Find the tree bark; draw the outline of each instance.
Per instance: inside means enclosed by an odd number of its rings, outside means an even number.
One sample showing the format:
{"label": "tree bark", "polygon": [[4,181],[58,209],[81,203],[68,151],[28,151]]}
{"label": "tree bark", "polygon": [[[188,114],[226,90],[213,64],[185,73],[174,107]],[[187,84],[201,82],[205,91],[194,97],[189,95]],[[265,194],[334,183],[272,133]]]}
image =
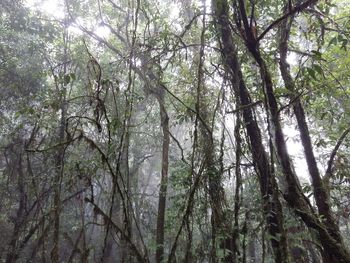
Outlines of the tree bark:
{"label": "tree bark", "polygon": [[[318,231],[319,240],[323,247],[323,249],[330,257],[332,261],[327,262],[350,262],[350,255],[346,248],[333,237],[332,234],[314,212],[309,200],[303,194],[298,178],[295,173],[291,162],[289,156],[279,116],[279,112],[277,102],[273,90],[273,85],[271,75],[263,58],[260,53],[259,46],[254,35],[249,27],[249,31],[245,31],[246,39],[245,43],[249,51],[259,66],[263,84],[263,88],[266,100],[266,105],[271,121],[273,136],[276,149],[283,173],[287,183],[287,188],[284,194],[286,200],[290,207],[294,209],[295,213],[301,217],[301,218],[308,227],[313,228]],[[241,15],[244,11],[244,6],[240,5]]]}
{"label": "tree bark", "polygon": [[162,162],[161,177],[159,194],[159,198],[157,219],[156,242],[157,246],[156,253],[156,262],[159,263],[163,260],[164,256],[164,236],[165,214],[166,209],[167,187],[168,176],[169,154],[170,137],[169,130],[169,118],[165,107],[164,94],[164,90],[157,98],[160,110],[160,116],[163,136],[162,149]]}
{"label": "tree bark", "polygon": [[316,229],[319,234],[319,241],[322,243],[324,251],[333,259],[327,262],[350,262],[350,255],[345,247],[334,239],[331,234],[315,214],[309,201],[303,194],[301,187],[290,160],[279,117],[279,113],[276,99],[273,92],[273,86],[270,74],[267,69],[265,61],[262,58],[258,49],[251,50],[253,55],[260,67],[262,79],[263,79],[267,101],[272,123],[274,127],[274,140],[276,149],[287,184],[287,188],[284,196],[289,205],[302,219],[308,227]]}
{"label": "tree bark", "polygon": [[233,87],[236,96],[240,98],[240,103],[243,108],[243,114],[244,124],[248,135],[252,153],[253,161],[259,176],[260,189],[264,204],[264,212],[270,235],[272,236],[271,243],[274,251],[275,263],[288,262],[288,255],[287,242],[285,232],[283,225],[283,216],[281,206],[278,199],[272,198],[276,189],[273,182],[274,180],[268,157],[263,144],[259,127],[254,117],[252,108],[246,106],[252,103],[244,81],[237,55],[236,48],[234,44],[230,27],[230,23],[228,19],[228,12],[229,8],[226,0],[213,0],[213,10],[215,14],[218,33],[219,33],[222,53],[226,67],[230,74]]}
{"label": "tree bark", "polygon": [[219,164],[218,159],[215,153],[215,149],[214,138],[212,129],[213,125],[211,122],[213,119],[208,111],[207,95],[209,91],[205,83],[204,74],[204,50],[205,46],[206,18],[205,14],[206,10],[205,1],[203,1],[204,11],[203,9],[204,14],[202,18],[201,45],[199,52],[199,59],[197,77],[198,77],[197,90],[197,96],[196,107],[197,117],[196,121],[201,120],[198,124],[200,134],[199,139],[200,142],[199,147],[203,152],[203,163],[205,171],[205,175],[208,181],[209,187],[209,196],[211,205],[212,243],[211,259],[214,263],[219,261],[217,254],[217,247],[223,251],[223,257],[221,260],[224,262],[232,262],[235,253],[233,240],[231,234],[231,227],[224,213],[225,199],[224,190],[222,184],[222,172],[219,168]]}
{"label": "tree bark", "polygon": [[[239,248],[239,214],[241,202],[240,199],[241,199],[240,194],[241,196],[240,190],[242,186],[242,179],[240,163],[241,163],[242,149],[242,139],[240,134],[241,124],[241,113],[237,111],[236,118],[236,123],[234,133],[236,143],[235,158],[235,171],[236,183],[235,188],[234,211],[234,217],[233,240],[233,244],[234,248],[233,255],[233,262],[239,262],[240,253]],[[240,105],[238,97],[237,100],[237,105]]]}
{"label": "tree bark", "polygon": [[19,199],[19,205],[15,217],[13,218],[14,224],[13,232],[8,247],[8,252],[6,258],[6,263],[12,263],[16,262],[19,256],[18,240],[19,240],[22,229],[24,226],[24,219],[26,200],[26,195],[24,185],[24,176],[22,162],[22,153],[18,153],[15,151],[13,157],[18,160],[11,160],[11,166],[14,168],[8,167],[14,170],[17,177],[17,187]]}
{"label": "tree bark", "polygon": [[[64,159],[65,147],[64,145],[60,145],[55,156],[55,173],[53,182],[54,196],[53,205],[54,215],[53,224],[54,228],[53,233],[53,246],[51,252],[52,263],[59,263],[59,251],[60,229],[60,224],[61,202],[61,183],[63,174],[64,164]],[[66,92],[65,87],[62,87],[64,91],[63,90],[64,95],[63,95],[60,108],[61,110],[60,122],[58,132],[58,143],[60,144],[64,141],[65,137],[66,117],[66,101],[65,94]]]}
{"label": "tree bark", "polygon": [[[297,122],[301,140],[304,149],[304,153],[308,168],[314,192],[314,196],[319,214],[324,217],[324,224],[332,238],[342,246],[345,247],[337,224],[332,213],[329,203],[329,195],[324,185],[318,169],[316,159],[314,154],[311,140],[303,106],[300,99],[296,93],[296,88],[289,69],[291,67],[287,61],[288,43],[293,18],[290,18],[283,21],[280,26],[279,31],[280,36],[279,47],[280,60],[279,63],[281,73],[285,86],[290,91],[290,99],[294,100],[293,105],[293,109]],[[322,254],[324,258],[324,262],[335,262],[336,259],[328,251],[324,250]],[[289,9],[285,6],[285,13]]]}
{"label": "tree bark", "polygon": [[[165,104],[165,93],[166,89],[161,82],[161,73],[154,70],[149,62],[152,61],[149,54],[145,54],[147,55],[141,57],[142,64],[144,72],[141,76],[145,82],[145,92],[151,94],[157,99],[159,107],[160,115],[160,122],[162,129],[162,154],[161,173],[159,193],[158,204],[157,220],[156,233],[156,252],[155,259],[157,263],[161,263],[164,258],[164,254],[165,218],[167,195],[168,174],[169,160],[170,134],[169,119]],[[157,63],[156,61],[153,62]]]}

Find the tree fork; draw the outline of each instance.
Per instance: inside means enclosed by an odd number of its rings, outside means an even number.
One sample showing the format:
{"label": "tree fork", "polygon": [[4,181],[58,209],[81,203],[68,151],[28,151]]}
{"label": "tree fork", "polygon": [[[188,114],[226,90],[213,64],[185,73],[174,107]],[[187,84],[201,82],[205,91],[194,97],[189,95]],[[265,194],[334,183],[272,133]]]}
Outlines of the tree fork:
{"label": "tree fork", "polygon": [[274,94],[271,75],[268,69],[265,61],[260,54],[258,42],[254,39],[248,39],[246,42],[246,46],[259,66],[261,76],[263,83],[263,88],[266,99],[266,106],[271,118],[271,122],[274,127],[274,137],[275,145],[282,169],[288,185],[287,190],[284,196],[290,207],[294,208],[296,213],[300,216],[306,225],[317,230],[319,235],[319,240],[323,247],[323,249],[330,261],[327,262],[350,262],[350,254],[344,246],[332,237],[331,231],[327,231],[327,227],[318,219],[309,201],[302,192],[300,184],[291,164],[279,116],[279,112],[276,98]]}
{"label": "tree fork", "polygon": [[[297,122],[301,140],[304,149],[304,153],[312,183],[316,204],[320,215],[324,216],[325,220],[323,223],[332,237],[343,246],[344,245],[339,228],[334,219],[329,203],[329,195],[324,185],[318,169],[316,159],[314,154],[304,109],[300,99],[298,97],[293,104],[293,109]],[[279,31],[280,35],[279,48],[280,59],[279,64],[282,77],[286,88],[291,92],[290,96],[292,100],[296,95],[296,89],[295,84],[289,70],[290,66],[287,61],[288,43],[292,22],[292,18],[283,21],[280,26]],[[328,255],[328,251],[323,251],[324,262],[334,262],[331,255]],[[285,6],[285,13],[287,8]]]}
{"label": "tree fork", "polygon": [[263,145],[259,127],[255,119],[251,107],[244,107],[251,104],[251,100],[243,79],[236,52],[236,48],[233,42],[232,34],[228,19],[228,5],[226,0],[213,0],[213,9],[215,14],[217,29],[220,35],[221,49],[226,66],[232,78],[232,83],[236,96],[240,98],[240,103],[243,108],[243,116],[252,151],[252,155],[255,166],[258,172],[261,192],[264,202],[264,212],[271,237],[271,242],[275,256],[275,263],[288,262],[288,249],[285,231],[283,225],[283,216],[281,206],[278,199],[272,198],[276,190],[273,184],[274,179],[265,149]]}

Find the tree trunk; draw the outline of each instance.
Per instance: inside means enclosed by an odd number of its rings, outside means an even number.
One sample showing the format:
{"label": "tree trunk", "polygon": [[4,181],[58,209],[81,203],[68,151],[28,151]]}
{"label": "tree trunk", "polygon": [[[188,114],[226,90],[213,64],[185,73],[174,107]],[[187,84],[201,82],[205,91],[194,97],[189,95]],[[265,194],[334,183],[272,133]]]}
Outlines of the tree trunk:
{"label": "tree trunk", "polygon": [[[63,174],[64,164],[64,159],[65,147],[64,145],[60,145],[57,151],[55,158],[55,172],[53,184],[54,194],[53,206],[54,212],[53,227],[54,225],[53,236],[53,246],[51,252],[52,263],[60,263],[59,256],[59,248],[60,224],[61,202],[61,183]],[[58,134],[58,143],[60,144],[64,141],[65,137],[66,117],[66,92],[65,87],[61,87],[64,89],[60,110],[61,108],[61,114],[59,127]]]}
{"label": "tree trunk", "polygon": [[[55,158],[56,167],[54,179],[54,199],[53,203],[54,215],[53,226],[54,224],[53,241],[53,247],[51,251],[52,263],[59,263],[59,246],[60,224],[61,202],[61,182],[63,174],[64,157],[65,147],[60,145],[57,154]],[[65,118],[66,111],[65,102],[62,102],[61,111],[61,118],[59,130],[59,143],[63,142],[64,138],[65,122]]]}
{"label": "tree trunk", "polygon": [[[54,228],[53,233],[53,246],[51,252],[51,259],[53,263],[60,263],[59,254],[60,226],[61,200],[61,188],[62,180],[64,169],[64,165],[65,145],[60,145],[64,142],[65,138],[66,121],[67,109],[66,94],[67,90],[65,84],[61,84],[55,79],[56,90],[60,93],[60,107],[61,113],[58,130],[57,139],[59,145],[55,157],[55,173],[53,181],[54,197],[53,203],[54,215],[53,224]],[[67,28],[64,28],[63,39],[63,60],[67,62],[68,52],[68,32]],[[64,76],[67,72],[67,65],[68,64],[64,63],[62,72]]]}
{"label": "tree trunk", "polygon": [[13,168],[9,167],[10,169],[14,169],[16,173],[14,173],[17,177],[17,187],[19,199],[19,205],[17,210],[16,215],[13,219],[14,223],[13,233],[8,246],[8,252],[6,258],[6,263],[13,263],[17,261],[19,254],[18,242],[23,227],[25,210],[26,200],[26,196],[24,186],[24,176],[22,162],[22,153],[16,153],[16,150],[13,157],[18,160],[11,160],[11,165]]}
{"label": "tree trunk", "polygon": [[150,56],[150,54],[146,54],[140,57],[144,74],[139,74],[145,82],[145,92],[151,94],[157,99],[159,107],[160,115],[160,121],[162,129],[162,153],[161,174],[159,194],[158,203],[157,224],[156,229],[156,252],[155,259],[157,263],[159,263],[165,258],[164,254],[165,218],[167,195],[168,174],[169,160],[170,134],[169,121],[169,117],[166,109],[165,102],[165,88],[161,82],[161,72],[157,71],[152,68],[151,61],[157,64],[157,61],[153,61]]}
{"label": "tree trunk", "polygon": [[[314,191],[314,196],[319,214],[324,217],[324,224],[332,238],[342,246],[345,247],[337,224],[332,213],[329,203],[329,195],[324,185],[318,169],[316,159],[314,154],[311,140],[303,106],[300,99],[296,93],[296,89],[295,84],[289,70],[290,66],[287,61],[288,43],[291,27],[293,19],[291,18],[283,21],[279,29],[280,36],[279,49],[280,59],[279,64],[281,73],[285,86],[290,91],[290,98],[293,102],[293,109],[297,122],[301,140],[304,149],[304,153],[311,179],[312,184]],[[335,258],[326,250],[322,254],[324,257],[324,262],[334,262]],[[289,8],[285,7],[285,12],[288,12]]]}
{"label": "tree trunk", "polygon": [[297,215],[299,215],[308,227],[316,229],[319,235],[319,240],[327,254],[331,255],[332,260],[337,260],[328,262],[350,262],[350,257],[349,253],[345,247],[334,239],[331,234],[315,214],[309,201],[302,192],[299,181],[293,169],[289,156],[279,116],[277,101],[274,94],[272,79],[265,62],[260,53],[258,43],[251,33],[246,42],[246,46],[258,64],[260,69],[260,72],[263,83],[264,92],[266,99],[266,106],[270,116],[275,145],[282,169],[286,180],[287,186],[284,196],[290,207],[293,208]]}
{"label": "tree trunk", "polygon": [[225,64],[231,76],[232,84],[234,88],[235,95],[240,98],[240,102],[243,108],[243,117],[249,140],[251,146],[253,161],[259,176],[260,189],[262,197],[264,201],[264,211],[270,235],[273,237],[270,240],[274,251],[275,259],[275,263],[288,262],[288,255],[287,242],[285,232],[283,225],[283,216],[280,201],[273,198],[277,185],[274,186],[274,179],[269,162],[267,154],[264,148],[259,127],[254,117],[252,108],[247,105],[251,105],[251,100],[243,79],[236,52],[236,48],[234,44],[228,18],[228,5],[226,0],[213,0],[213,10],[215,14],[218,32],[220,37],[221,45],[221,49]]}
{"label": "tree trunk", "polygon": [[[235,188],[234,211],[234,217],[233,240],[234,249],[233,254],[233,262],[240,262],[239,258],[240,254],[239,249],[239,214],[241,202],[240,201],[240,190],[242,186],[242,179],[240,163],[241,163],[242,149],[242,141],[240,133],[241,125],[241,113],[237,111],[236,118],[236,123],[234,133],[236,143],[235,158],[235,171],[236,183]],[[236,105],[240,105],[238,97]]]}
{"label": "tree trunk", "polygon": [[[217,248],[223,250],[223,262],[233,262],[233,255],[235,254],[233,240],[231,234],[231,228],[224,213],[225,200],[224,191],[222,184],[222,171],[218,168],[219,163],[216,156],[215,151],[214,138],[212,128],[211,117],[208,111],[207,95],[209,92],[205,83],[203,71],[204,69],[204,50],[205,46],[206,18],[204,14],[202,19],[201,46],[199,52],[199,57],[197,77],[198,77],[197,90],[196,113],[197,111],[196,121],[198,124],[200,134],[199,139],[200,142],[199,147],[203,152],[204,161],[203,162],[205,173],[209,186],[209,195],[211,206],[212,216],[211,214],[212,232],[212,251],[211,256],[212,262],[219,262],[216,252]],[[206,13],[205,1],[203,1],[204,8],[203,13]]]}
{"label": "tree trunk", "polygon": [[261,74],[264,84],[265,91],[272,124],[274,127],[274,140],[276,149],[287,184],[287,188],[284,194],[285,198],[289,205],[302,219],[308,227],[316,229],[319,235],[319,240],[323,246],[324,251],[332,258],[330,262],[350,262],[350,255],[345,247],[332,237],[331,233],[326,229],[324,225],[315,214],[309,201],[303,194],[299,181],[293,169],[288,153],[286,144],[279,117],[277,102],[273,92],[273,86],[270,74],[267,69],[265,61],[262,58],[258,49],[250,49],[253,55],[260,67]]}
{"label": "tree trunk", "polygon": [[169,118],[165,107],[164,96],[164,91],[162,91],[160,96],[157,97],[158,102],[160,110],[160,116],[163,136],[162,149],[162,165],[160,187],[159,194],[159,198],[157,219],[156,242],[157,246],[156,253],[156,262],[159,263],[163,260],[164,256],[164,236],[165,214],[166,209],[167,187],[168,176],[169,154],[170,137],[169,130]]}

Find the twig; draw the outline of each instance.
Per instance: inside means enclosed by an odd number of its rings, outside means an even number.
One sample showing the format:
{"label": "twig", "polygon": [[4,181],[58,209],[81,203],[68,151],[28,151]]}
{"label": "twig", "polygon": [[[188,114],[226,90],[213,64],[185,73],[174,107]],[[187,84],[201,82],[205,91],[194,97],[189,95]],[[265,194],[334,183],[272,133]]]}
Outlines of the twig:
{"label": "twig", "polygon": [[334,161],[336,155],[338,150],[346,137],[350,131],[350,127],[348,127],[342,134],[338,140],[334,148],[331,153],[328,163],[327,169],[324,177],[323,180],[326,183],[328,183],[332,175],[332,169]]}
{"label": "twig", "polygon": [[253,107],[257,105],[262,103],[263,102],[262,100],[258,100],[258,101],[253,102],[249,104],[241,106],[231,111],[226,111],[227,114],[233,114],[238,112],[242,110],[244,110],[248,108]]}

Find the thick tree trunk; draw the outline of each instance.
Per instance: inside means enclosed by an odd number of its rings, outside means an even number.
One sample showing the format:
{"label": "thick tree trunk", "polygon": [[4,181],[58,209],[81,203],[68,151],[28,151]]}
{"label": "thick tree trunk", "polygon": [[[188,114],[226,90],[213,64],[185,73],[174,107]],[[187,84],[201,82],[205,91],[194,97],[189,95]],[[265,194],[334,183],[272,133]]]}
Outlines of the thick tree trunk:
{"label": "thick tree trunk", "polygon": [[283,226],[283,216],[280,202],[273,197],[277,187],[274,183],[274,178],[269,163],[269,159],[263,145],[259,127],[254,117],[252,108],[247,105],[251,105],[251,100],[243,79],[236,52],[236,48],[234,44],[228,18],[228,6],[226,0],[213,0],[213,9],[217,22],[217,27],[222,47],[222,52],[225,64],[232,78],[232,84],[234,87],[235,95],[240,98],[240,102],[243,108],[243,117],[249,140],[251,147],[254,164],[259,175],[260,188],[264,203],[264,211],[270,235],[272,236],[271,241],[275,256],[275,263],[288,262],[288,253],[286,236]]}
{"label": "thick tree trunk", "polygon": [[274,140],[276,149],[287,184],[287,188],[284,194],[285,198],[289,205],[302,219],[307,226],[316,229],[319,234],[319,240],[323,246],[324,251],[332,258],[330,262],[350,262],[350,256],[347,250],[343,245],[333,238],[331,234],[315,214],[309,201],[304,195],[297,177],[293,169],[289,156],[279,117],[279,113],[276,99],[273,92],[273,86],[271,77],[265,62],[262,58],[258,49],[249,49],[259,65],[263,82],[268,105],[268,109],[271,117],[271,121],[274,128]]}
{"label": "thick tree trunk", "polygon": [[255,38],[252,34],[247,32],[246,46],[258,64],[259,66],[267,105],[266,106],[270,116],[275,145],[282,169],[286,180],[287,186],[284,196],[290,207],[294,209],[295,213],[301,217],[304,222],[308,227],[316,229],[319,235],[319,240],[327,254],[331,256],[332,260],[337,260],[331,262],[350,262],[350,255],[346,248],[334,238],[314,212],[308,199],[303,194],[297,177],[293,169],[289,156],[279,116],[277,101],[274,94],[272,79],[265,62],[260,53],[258,44]]}
{"label": "thick tree trunk", "polygon": [[[329,203],[329,195],[324,185],[318,169],[316,159],[314,154],[311,140],[303,106],[300,99],[296,93],[296,87],[290,72],[290,66],[287,61],[288,43],[292,20],[293,19],[286,19],[281,23],[280,30],[280,39],[279,48],[280,60],[279,62],[281,74],[284,81],[285,87],[290,91],[290,99],[294,100],[293,105],[293,109],[297,122],[301,140],[304,149],[304,153],[311,179],[312,184],[314,191],[314,196],[319,214],[325,218],[323,222],[327,230],[334,240],[344,247],[344,244],[337,224],[333,216]],[[334,262],[335,258],[327,251],[323,251],[324,261],[327,262]],[[285,8],[285,12],[288,12],[288,8]]]}

